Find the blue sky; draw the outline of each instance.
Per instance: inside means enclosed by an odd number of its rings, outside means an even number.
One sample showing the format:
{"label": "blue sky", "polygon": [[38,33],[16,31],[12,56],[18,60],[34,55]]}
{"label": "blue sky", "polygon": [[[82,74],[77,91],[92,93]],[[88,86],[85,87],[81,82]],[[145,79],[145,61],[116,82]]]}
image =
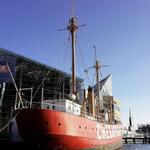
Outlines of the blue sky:
{"label": "blue sky", "polygon": [[[102,68],[102,75],[104,76],[110,73],[112,74],[113,84],[113,95],[121,100],[122,119],[123,123],[128,123],[128,109],[131,108],[133,117],[134,123],[150,123],[149,117],[150,113],[150,95],[149,97],[150,89],[150,8],[150,0],[76,0],[74,7],[75,12],[78,19],[78,24],[86,24],[86,26],[78,30],[77,37],[77,56],[82,53],[84,60],[80,56],[77,60],[77,69],[77,76],[85,77],[83,71],[84,67],[83,62],[88,66],[92,66],[94,61],[94,52],[93,45],[96,45],[97,53],[97,57],[101,60],[102,64],[106,64],[110,66],[106,68]],[[72,0],[0,0],[0,47],[2,47],[30,58],[37,60],[41,62],[68,72],[71,72],[70,57],[71,54],[68,35],[68,31],[57,31],[58,29],[66,27],[69,19],[72,13]],[[90,84],[92,81],[92,77],[90,77]],[[91,70],[89,74],[92,75]]]}

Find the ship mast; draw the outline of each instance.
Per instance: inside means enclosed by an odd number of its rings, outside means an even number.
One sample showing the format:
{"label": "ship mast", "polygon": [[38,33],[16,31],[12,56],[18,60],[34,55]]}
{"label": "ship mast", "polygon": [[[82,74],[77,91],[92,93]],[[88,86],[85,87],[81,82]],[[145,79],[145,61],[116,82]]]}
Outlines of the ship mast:
{"label": "ship mast", "polygon": [[97,96],[100,101],[100,79],[99,74],[100,70],[99,72],[100,68],[100,61],[97,60],[96,51],[96,47],[94,44],[93,48],[95,49],[95,63],[96,77],[96,87],[97,91],[95,92],[97,92]]}
{"label": "ship mast", "polygon": [[96,80],[97,92],[97,96],[99,100],[100,98],[100,81],[99,74],[100,64],[98,60],[96,60],[95,64],[96,62],[95,70],[96,68]]}
{"label": "ship mast", "polygon": [[77,26],[75,17],[71,17],[71,19],[69,21],[69,26],[66,28],[70,31],[71,35],[72,49],[72,93],[76,95],[76,60],[75,45],[75,33],[78,28],[78,26]]}

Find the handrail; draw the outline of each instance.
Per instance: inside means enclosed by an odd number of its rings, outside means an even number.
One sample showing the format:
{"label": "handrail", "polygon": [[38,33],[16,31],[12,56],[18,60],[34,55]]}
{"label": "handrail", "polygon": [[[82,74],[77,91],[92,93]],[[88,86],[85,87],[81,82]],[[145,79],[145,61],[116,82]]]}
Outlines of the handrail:
{"label": "handrail", "polygon": [[80,112],[79,114],[75,114],[75,113],[66,109],[66,107],[61,105],[49,103],[43,102],[45,103],[37,102],[32,102],[32,105],[30,102],[26,102],[24,105],[24,108],[32,108],[30,109],[35,108],[39,109],[38,108],[44,109],[57,110],[55,111],[65,112],[72,115],[83,117],[87,119],[92,120],[103,123],[108,123],[107,121],[103,120],[102,119],[102,118],[96,115],[91,114],[91,113],[80,111]]}

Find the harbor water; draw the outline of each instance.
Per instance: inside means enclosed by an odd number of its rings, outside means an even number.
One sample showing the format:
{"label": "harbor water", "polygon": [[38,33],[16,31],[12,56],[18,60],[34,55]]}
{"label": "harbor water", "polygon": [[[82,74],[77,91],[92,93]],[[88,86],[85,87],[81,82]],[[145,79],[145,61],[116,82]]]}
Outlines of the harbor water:
{"label": "harbor water", "polygon": [[[0,149],[3,150],[8,149],[23,150],[41,150],[41,149],[40,147],[36,147],[29,145],[28,145],[24,143],[14,144],[10,143],[12,144],[8,143],[1,143],[0,141],[0,147],[1,147]],[[122,148],[116,150],[150,150],[150,144],[124,144]],[[113,150],[115,150],[110,148],[108,149],[107,150]],[[106,150],[105,147],[104,149],[101,150]],[[46,149],[44,150],[48,150],[50,149]]]}
{"label": "harbor water", "polygon": [[150,150],[150,144],[124,144],[123,146],[123,150]]}

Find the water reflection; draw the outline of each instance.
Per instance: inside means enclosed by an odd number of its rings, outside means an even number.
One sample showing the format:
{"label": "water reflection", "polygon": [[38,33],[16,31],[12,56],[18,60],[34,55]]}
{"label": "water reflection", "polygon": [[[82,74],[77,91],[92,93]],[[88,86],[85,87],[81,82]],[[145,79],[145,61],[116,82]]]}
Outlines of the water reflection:
{"label": "water reflection", "polygon": [[150,150],[150,144],[126,144],[124,145],[123,146],[123,150]]}

